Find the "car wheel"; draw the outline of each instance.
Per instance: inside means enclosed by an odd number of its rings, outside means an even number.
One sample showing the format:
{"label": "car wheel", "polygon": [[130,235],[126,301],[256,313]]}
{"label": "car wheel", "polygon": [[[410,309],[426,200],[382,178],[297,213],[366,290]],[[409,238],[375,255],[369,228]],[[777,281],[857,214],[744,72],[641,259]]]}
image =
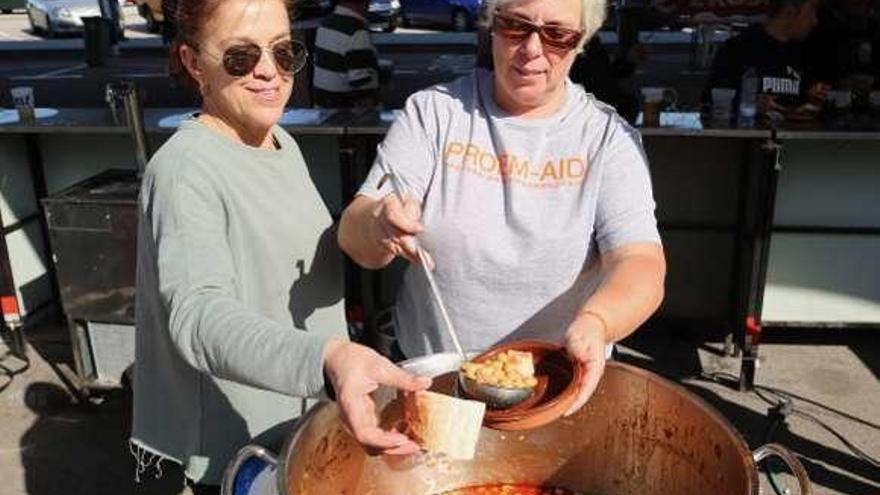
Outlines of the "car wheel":
{"label": "car wheel", "polygon": [[470,19],[468,13],[462,9],[458,9],[453,12],[452,19],[452,26],[454,30],[459,32],[468,31],[470,28]]}
{"label": "car wheel", "polygon": [[12,13],[12,9],[2,9],[2,13],[5,14],[10,14]]}
{"label": "car wheel", "polygon": [[31,31],[31,33],[35,35],[39,33],[40,30],[36,26],[33,19],[32,13],[28,10],[27,14],[30,27]]}
{"label": "car wheel", "polygon": [[160,28],[159,24],[156,20],[153,14],[151,9],[145,4],[143,4],[143,9],[141,13],[142,17],[146,20],[146,28],[148,32],[153,33],[158,33]]}
{"label": "car wheel", "polygon": [[54,38],[58,35],[57,34],[51,20],[47,13],[46,19],[46,23],[45,34],[47,38]]}
{"label": "car wheel", "polygon": [[400,20],[398,16],[392,16],[388,18],[388,23],[384,26],[383,31],[387,33],[394,32],[400,24]]}

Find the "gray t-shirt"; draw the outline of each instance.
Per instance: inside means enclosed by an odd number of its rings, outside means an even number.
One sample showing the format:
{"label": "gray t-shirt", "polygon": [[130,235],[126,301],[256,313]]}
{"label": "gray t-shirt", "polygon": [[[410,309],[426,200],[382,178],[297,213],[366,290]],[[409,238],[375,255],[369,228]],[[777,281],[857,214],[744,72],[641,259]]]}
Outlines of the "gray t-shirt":
{"label": "gray t-shirt", "polygon": [[296,142],[279,127],[272,129],[281,149],[265,150],[239,144],[190,119],[159,149],[148,165],[141,188],[136,311],[137,330],[132,441],[140,450],[139,460],[150,459],[143,451],[183,464],[190,479],[216,485],[231,456],[252,438],[305,412],[307,397],[319,396],[323,389],[323,347],[329,336],[347,337],[343,308],[342,259],[336,244],[332,220],[315,187]]}
{"label": "gray t-shirt", "polygon": [[[378,150],[377,160],[359,193],[377,199],[391,192],[390,180],[378,191],[382,162],[399,176],[409,195],[422,199],[424,231],[420,240],[436,261],[436,282],[466,350],[483,350],[504,339],[534,338],[561,343],[568,325],[599,282],[597,275],[599,254],[632,242],[659,242],[649,172],[638,133],[611,109],[567,80],[564,108],[547,118],[527,119],[508,115],[493,102],[493,73],[478,69],[472,75],[413,94]],[[397,332],[402,351],[409,357],[454,350],[430,295],[424,274],[415,266],[408,267],[396,304]]]}

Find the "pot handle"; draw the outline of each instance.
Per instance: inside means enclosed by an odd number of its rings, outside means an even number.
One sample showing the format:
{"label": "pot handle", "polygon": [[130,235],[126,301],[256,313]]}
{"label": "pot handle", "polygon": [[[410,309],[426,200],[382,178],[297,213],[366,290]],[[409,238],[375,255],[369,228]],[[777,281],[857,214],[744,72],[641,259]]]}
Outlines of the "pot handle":
{"label": "pot handle", "polygon": [[278,464],[276,456],[263,447],[255,445],[247,445],[239,450],[225,470],[223,475],[221,487],[221,495],[246,495],[257,474],[261,472],[267,464],[274,468]]}
{"label": "pot handle", "polygon": [[779,457],[787,466],[792,473],[796,478],[800,487],[800,491],[801,495],[812,495],[812,486],[806,471],[801,463],[793,453],[785,447],[777,443],[768,443],[760,447],[753,451],[753,459],[756,464],[765,459],[772,456]]}

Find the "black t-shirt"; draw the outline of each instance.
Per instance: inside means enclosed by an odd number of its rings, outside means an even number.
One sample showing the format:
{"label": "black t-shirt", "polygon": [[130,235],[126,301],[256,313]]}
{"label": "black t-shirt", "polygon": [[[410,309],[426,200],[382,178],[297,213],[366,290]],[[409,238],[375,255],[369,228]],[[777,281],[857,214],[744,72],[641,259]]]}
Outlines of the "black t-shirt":
{"label": "black t-shirt", "polygon": [[711,74],[703,95],[703,102],[708,103],[711,99],[711,88],[732,88],[740,91],[742,76],[750,67],[754,68],[759,79],[757,92],[774,95],[777,102],[785,106],[795,106],[803,102],[805,93],[809,83],[808,78],[804,73],[805,64],[804,47],[803,43],[798,41],[780,42],[768,34],[761,24],[749,28],[737,36],[726,41],[719,49],[715,57]]}

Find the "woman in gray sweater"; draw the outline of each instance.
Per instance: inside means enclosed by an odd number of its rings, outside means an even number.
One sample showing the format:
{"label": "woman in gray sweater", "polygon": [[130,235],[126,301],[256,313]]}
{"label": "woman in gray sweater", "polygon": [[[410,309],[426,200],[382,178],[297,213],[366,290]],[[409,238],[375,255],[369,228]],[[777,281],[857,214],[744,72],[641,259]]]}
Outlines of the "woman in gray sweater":
{"label": "woman in gray sweater", "polygon": [[384,384],[411,391],[426,388],[430,381],[410,376],[368,348],[347,341],[343,311],[342,260],[335,241],[331,218],[313,184],[295,140],[277,125],[291,93],[294,74],[306,63],[305,47],[291,39],[287,0],[180,0],[176,11],[177,35],[172,47],[172,73],[199,90],[203,101],[200,113],[186,122],[153,157],[144,177],[140,200],[141,215],[138,251],[137,332],[132,443],[141,471],[166,459],[182,465],[185,476],[201,491],[204,484],[215,489],[228,460],[242,446],[268,430],[303,413],[309,404],[306,399],[320,397],[328,387],[334,391],[350,429],[359,442],[380,452],[403,454],[417,451],[417,446],[403,434],[379,429],[369,393]]}

